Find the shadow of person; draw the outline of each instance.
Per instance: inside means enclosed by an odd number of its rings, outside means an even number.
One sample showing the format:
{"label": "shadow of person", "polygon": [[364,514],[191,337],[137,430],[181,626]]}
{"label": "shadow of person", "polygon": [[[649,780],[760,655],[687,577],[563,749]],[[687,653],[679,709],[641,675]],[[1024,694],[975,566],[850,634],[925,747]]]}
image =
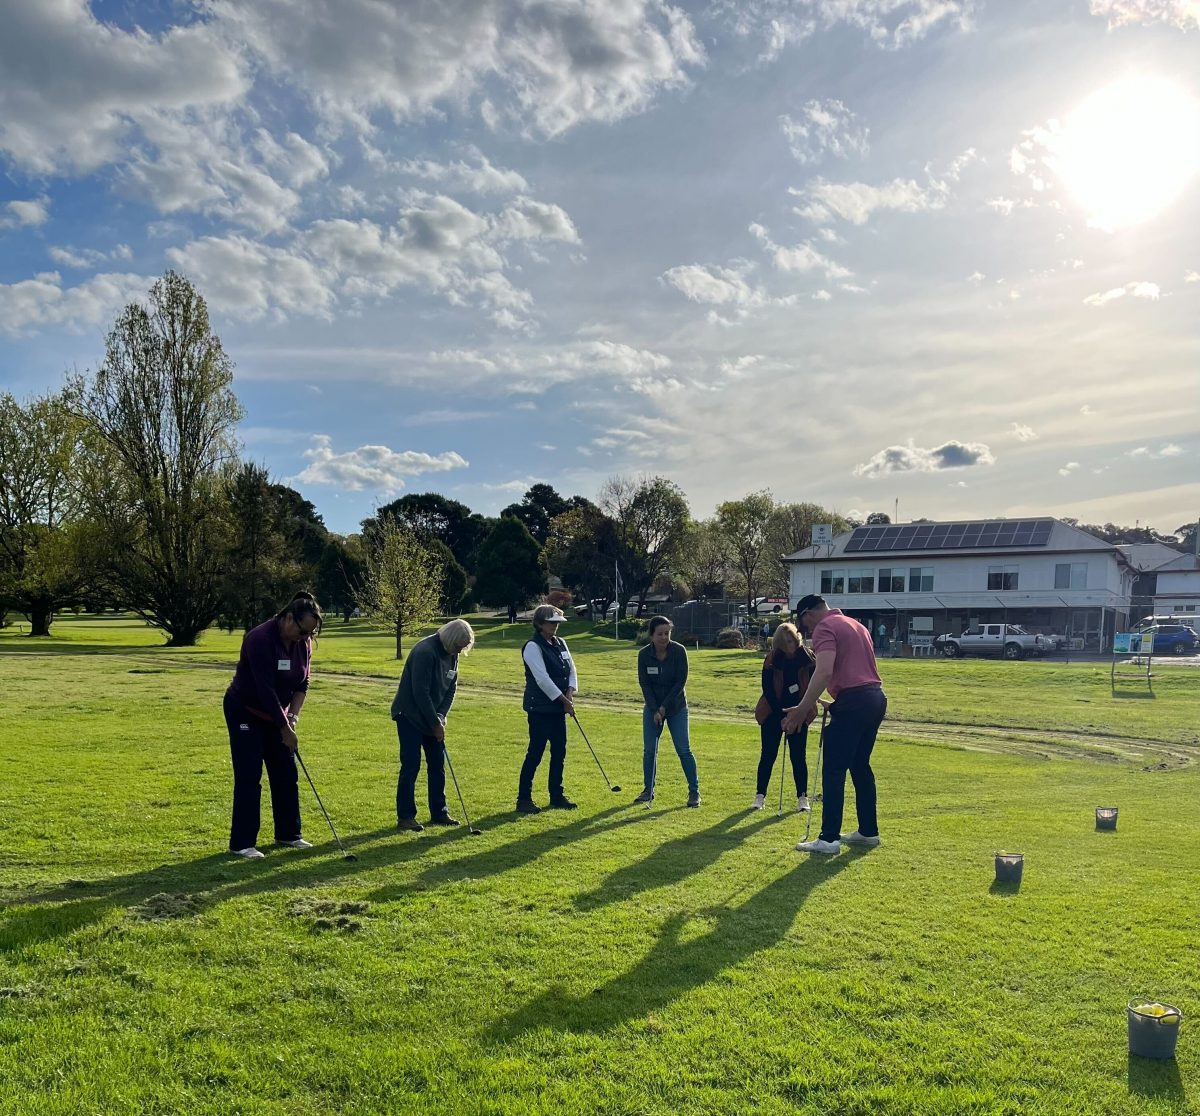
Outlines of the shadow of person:
{"label": "shadow of person", "polygon": [[[703,985],[721,972],[776,944],[785,936],[811,892],[851,864],[850,858],[838,857],[831,863],[825,858],[812,857],[761,889],[736,908],[727,906],[674,914],[666,920],[656,944],[635,966],[584,996],[576,996],[554,985],[506,1019],[497,1022],[488,1031],[488,1041],[502,1044],[527,1031],[549,1027],[571,1032],[600,1032],[661,1008],[692,989]],[[700,919],[713,923],[709,932],[683,940],[683,932],[691,919]]]}
{"label": "shadow of person", "polygon": [[715,863],[725,851],[739,844],[747,837],[776,819],[774,815],[762,816],[735,830],[734,825],[747,817],[746,810],[738,810],[701,831],[685,834],[657,846],[642,860],[622,866],[607,877],[593,891],[577,896],[574,907],[579,910],[593,910],[613,902],[621,901],[640,891],[677,883]]}
{"label": "shadow of person", "polygon": [[1177,1111],[1185,1111],[1187,1094],[1175,1059],[1164,1060],[1150,1059],[1130,1054],[1128,1058],[1127,1075],[1129,1093],[1137,1096],[1168,1099],[1179,1102]]}

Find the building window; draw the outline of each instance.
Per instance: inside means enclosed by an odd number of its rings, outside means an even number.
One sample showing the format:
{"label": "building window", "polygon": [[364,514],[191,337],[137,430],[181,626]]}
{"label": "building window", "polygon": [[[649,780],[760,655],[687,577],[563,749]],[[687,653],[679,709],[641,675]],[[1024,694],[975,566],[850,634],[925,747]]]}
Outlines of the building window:
{"label": "building window", "polygon": [[910,567],[909,572],[909,579],[908,592],[931,592],[933,588],[933,567]]}
{"label": "building window", "polygon": [[1087,563],[1060,563],[1055,565],[1055,589],[1085,589],[1087,580]]}
{"label": "building window", "polygon": [[845,570],[821,570],[821,595],[839,595],[845,593]]}
{"label": "building window", "polygon": [[878,585],[880,593],[904,593],[904,573],[902,568],[880,568],[878,572]]}
{"label": "building window", "polygon": [[848,577],[847,588],[848,594],[867,593],[874,593],[875,579],[873,574],[860,575],[852,574]]}
{"label": "building window", "polygon": [[1018,566],[988,566],[987,589],[993,591],[1009,591],[1018,589]]}

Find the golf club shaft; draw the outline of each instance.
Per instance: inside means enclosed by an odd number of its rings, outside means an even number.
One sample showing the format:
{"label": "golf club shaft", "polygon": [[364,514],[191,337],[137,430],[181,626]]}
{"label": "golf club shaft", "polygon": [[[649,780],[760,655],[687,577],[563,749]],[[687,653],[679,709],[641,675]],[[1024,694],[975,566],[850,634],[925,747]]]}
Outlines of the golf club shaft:
{"label": "golf club shaft", "polygon": [[664,726],[665,721],[659,723],[655,739],[655,745],[652,766],[652,775],[650,791],[650,800],[646,802],[646,809],[649,810],[652,802],[656,793],[657,769],[657,759],[660,741]]}
{"label": "golf club shaft", "polygon": [[777,817],[782,815],[782,809],[788,759],[790,744],[787,733],[783,731],[783,739],[782,743],[783,751],[783,757],[779,790],[779,805],[777,813]]}
{"label": "golf club shaft", "polygon": [[448,749],[443,739],[443,752],[455,786],[456,792],[469,832],[473,832],[474,828],[470,820],[461,791],[453,767]]}
{"label": "golf club shaft", "polygon": [[297,747],[295,754],[308,781],[320,808],[339,848],[344,857],[347,853],[338,835],[334,826],[303,760]]}
{"label": "golf club shaft", "polygon": [[808,841],[810,836],[812,819],[815,811],[814,807],[822,756],[824,735],[828,714],[828,708],[823,710],[820,732],[818,740],[818,750],[814,766],[812,794],[810,796],[810,805],[804,840]]}
{"label": "golf club shaft", "polygon": [[617,790],[608,778],[599,759],[597,754],[591,744],[576,714],[572,711],[571,715],[572,719],[576,724],[604,779],[610,791]]}

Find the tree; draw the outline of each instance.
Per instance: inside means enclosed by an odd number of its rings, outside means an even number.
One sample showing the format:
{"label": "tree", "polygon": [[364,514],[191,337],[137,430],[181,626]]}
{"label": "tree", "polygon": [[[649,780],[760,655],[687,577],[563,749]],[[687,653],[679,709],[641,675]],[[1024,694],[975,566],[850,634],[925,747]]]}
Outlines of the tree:
{"label": "tree", "polygon": [[865,525],[890,525],[891,521],[890,516],[882,512],[873,512],[868,514],[865,520]]}
{"label": "tree", "polygon": [[554,518],[551,522],[544,554],[547,566],[561,579],[564,585],[589,603],[599,600],[602,614],[607,607],[613,590],[614,555],[616,548],[616,531],[614,522],[594,505],[585,501]]}
{"label": "tree", "polygon": [[447,545],[437,540],[425,544],[437,568],[441,590],[439,601],[439,612],[444,615],[460,613],[469,597],[467,574]]}
{"label": "tree", "polygon": [[720,596],[724,591],[729,578],[732,555],[728,540],[715,519],[690,522],[682,552],[681,564],[683,571],[689,579],[697,596],[710,598]]}
{"label": "tree", "polygon": [[510,505],[501,511],[501,517],[508,515],[521,521],[540,545],[544,546],[549,534],[551,521],[579,503],[587,503],[580,497],[573,497],[571,501],[565,500],[550,484],[538,483],[531,486],[525,493],[521,503]]}
{"label": "tree", "polygon": [[638,599],[637,613],[641,614],[646,593],[658,576],[680,557],[691,518],[686,498],[679,486],[665,477],[655,476],[633,480],[621,477],[610,478],[600,490],[599,506],[613,521],[615,528],[614,559],[619,567],[629,600],[635,594]]}
{"label": "tree", "polygon": [[318,562],[315,580],[317,599],[327,612],[341,613],[347,622],[358,602],[361,589],[365,581],[366,571],[365,556],[361,535],[341,536],[329,533]]}
{"label": "tree", "polygon": [[494,605],[514,605],[521,609],[546,592],[547,584],[546,564],[540,548],[521,521],[509,516],[502,516],[496,526],[480,546],[479,551],[474,595],[478,601]]}
{"label": "tree", "polygon": [[762,583],[773,594],[785,595],[790,589],[790,570],[781,558],[812,545],[812,531],[815,524],[829,524],[835,536],[851,529],[853,524],[843,516],[809,501],[776,505],[772,512],[768,529],[769,538],[762,573]]}
{"label": "tree", "polygon": [[[378,509],[376,516],[392,515],[409,525],[420,540],[427,541],[437,540],[448,546],[457,561],[468,571],[473,570],[479,546],[495,524],[461,503],[432,492],[406,495]],[[369,534],[371,519],[363,522],[364,532]]]}
{"label": "tree", "polygon": [[92,576],[85,555],[84,536],[86,532],[77,481],[80,471],[80,425],[70,390],[33,400],[23,407],[9,394],[0,395],[0,598],[29,617],[32,636],[48,636],[55,610],[79,604]]}
{"label": "tree", "polygon": [[431,621],[436,614],[441,590],[435,558],[409,527],[391,516],[382,516],[378,519],[376,535],[366,549],[365,576],[358,598],[363,611],[371,618],[395,632],[395,659],[402,659],[402,636],[414,634],[419,627]]}
{"label": "tree", "polygon": [[735,565],[744,583],[747,601],[747,613],[753,612],[753,601],[757,594],[760,572],[769,537],[768,532],[770,518],[775,506],[771,493],[764,491],[750,494],[740,500],[723,502],[716,509],[716,522],[719,530],[727,541]]}
{"label": "tree", "polygon": [[92,435],[93,457],[88,470],[90,507],[114,544],[106,556],[107,574],[125,605],[168,634],[170,646],[191,645],[218,615],[225,548],[225,493],[221,469],[235,459],[234,429],[243,412],[231,389],[233,365],[210,328],[205,301],[189,281],[169,271],[150,290],[146,306],[128,304],[107,338],[105,358],[90,385],[79,385],[85,396],[83,415]]}

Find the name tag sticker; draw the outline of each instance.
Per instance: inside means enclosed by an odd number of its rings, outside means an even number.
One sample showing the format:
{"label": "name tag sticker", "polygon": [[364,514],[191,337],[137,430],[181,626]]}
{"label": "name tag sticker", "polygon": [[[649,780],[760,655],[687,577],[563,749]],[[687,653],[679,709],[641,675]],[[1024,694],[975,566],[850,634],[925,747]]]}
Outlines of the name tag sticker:
{"label": "name tag sticker", "polygon": [[660,668],[656,666],[647,666],[647,674],[658,675],[660,672]]}
{"label": "name tag sticker", "polygon": [[799,688],[798,684],[791,684],[788,689],[790,693],[795,693],[799,692]]}
{"label": "name tag sticker", "polygon": [[245,732],[249,732],[249,724],[245,723],[241,723],[239,726],[239,731]]}
{"label": "name tag sticker", "polygon": [[457,675],[456,669],[451,669],[447,671],[445,676],[447,680],[454,680]]}
{"label": "name tag sticker", "polygon": [[291,668],[291,663],[290,659],[279,659],[277,662],[277,669],[281,671],[290,670]]}

